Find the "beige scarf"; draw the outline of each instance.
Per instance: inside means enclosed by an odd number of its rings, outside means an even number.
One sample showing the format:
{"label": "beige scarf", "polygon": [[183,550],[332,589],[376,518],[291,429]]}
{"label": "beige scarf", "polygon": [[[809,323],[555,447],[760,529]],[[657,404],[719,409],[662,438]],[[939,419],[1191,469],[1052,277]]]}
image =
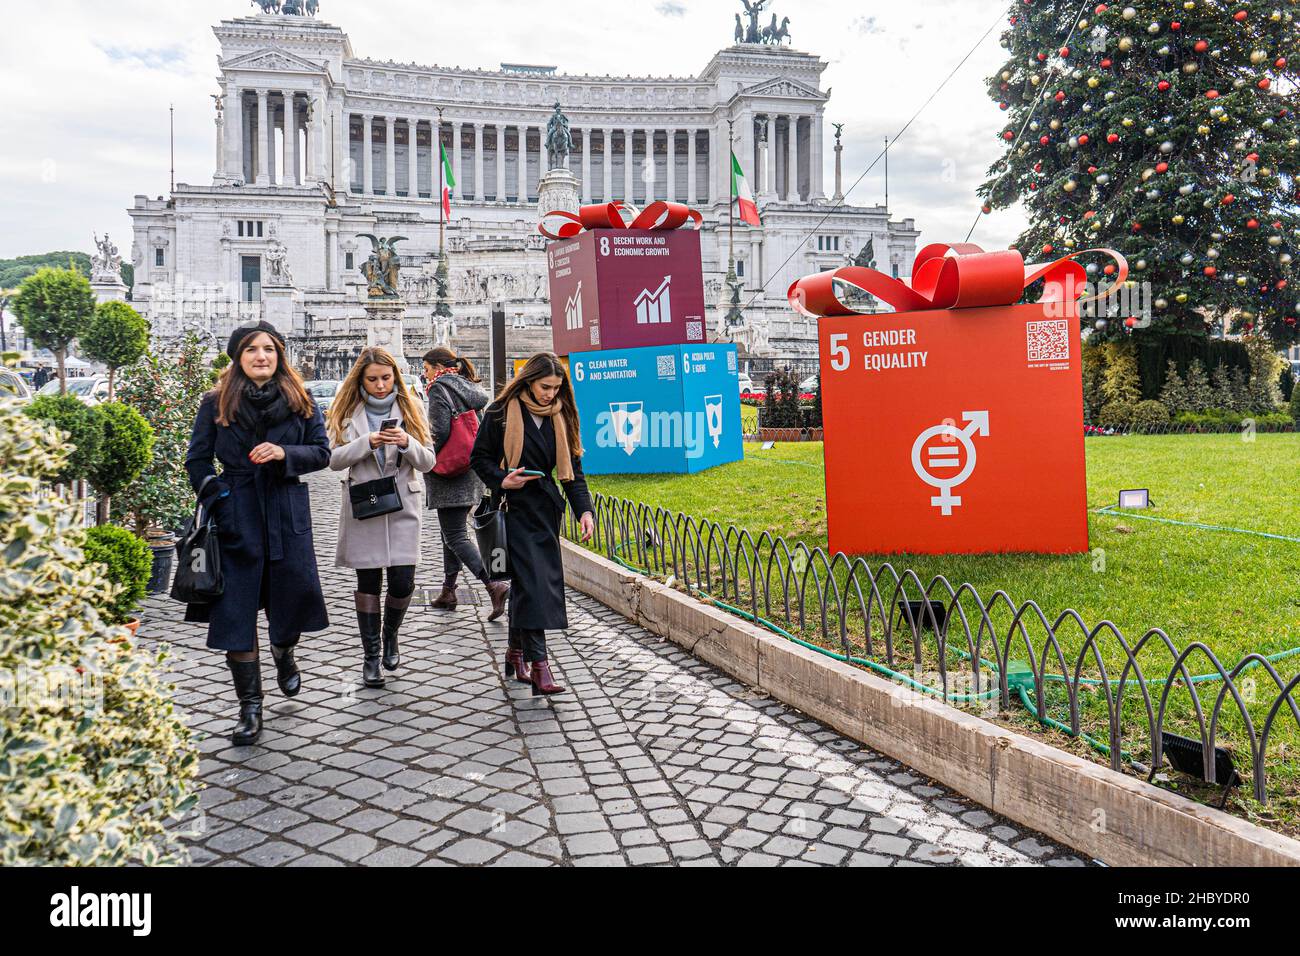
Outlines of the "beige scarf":
{"label": "beige scarf", "polygon": [[521,405],[531,413],[540,417],[551,417],[556,443],[556,474],[561,481],[572,481],[574,477],[566,423],[562,414],[563,404],[558,397],[548,406],[538,405],[525,389],[519,396],[519,400],[509,402],[506,412],[504,443],[507,467],[512,470],[518,467],[522,453],[524,438],[524,426]]}

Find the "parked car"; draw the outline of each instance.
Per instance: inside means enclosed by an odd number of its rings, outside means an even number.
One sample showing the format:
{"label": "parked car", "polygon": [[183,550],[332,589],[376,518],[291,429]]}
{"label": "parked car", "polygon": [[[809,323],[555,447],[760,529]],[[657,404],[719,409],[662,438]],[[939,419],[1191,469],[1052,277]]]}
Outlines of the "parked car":
{"label": "parked car", "polygon": [[802,381],[799,386],[801,394],[814,393],[817,391],[818,383],[818,374],[815,373]]}
{"label": "parked car", "polygon": [[741,372],[738,377],[739,379],[739,392],[742,394],[757,392],[757,389],[750,375],[745,372]]}
{"label": "parked car", "polygon": [[[106,376],[93,375],[67,379],[67,393],[75,397],[87,405],[94,406],[108,401],[108,380]],[[59,379],[55,376],[38,391],[37,395],[57,395],[60,391]]]}
{"label": "parked car", "polygon": [[336,380],[316,380],[305,383],[308,392],[316,402],[323,414],[327,413],[341,383]]}
{"label": "parked car", "polygon": [[0,368],[0,392],[8,393],[21,401],[28,401],[32,396],[32,390],[26,380],[20,375],[8,369]]}

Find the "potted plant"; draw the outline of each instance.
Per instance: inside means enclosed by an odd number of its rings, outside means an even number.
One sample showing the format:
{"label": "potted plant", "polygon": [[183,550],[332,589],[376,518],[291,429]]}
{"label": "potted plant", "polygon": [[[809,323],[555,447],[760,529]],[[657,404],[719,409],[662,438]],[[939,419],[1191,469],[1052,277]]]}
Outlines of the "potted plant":
{"label": "potted plant", "polygon": [[140,621],[133,616],[145,594],[151,571],[151,557],[144,541],[126,529],[113,525],[98,525],[87,530],[83,550],[87,561],[100,563],[105,569],[104,577],[115,586],[113,600],[101,610],[112,624],[127,626],[134,635]]}

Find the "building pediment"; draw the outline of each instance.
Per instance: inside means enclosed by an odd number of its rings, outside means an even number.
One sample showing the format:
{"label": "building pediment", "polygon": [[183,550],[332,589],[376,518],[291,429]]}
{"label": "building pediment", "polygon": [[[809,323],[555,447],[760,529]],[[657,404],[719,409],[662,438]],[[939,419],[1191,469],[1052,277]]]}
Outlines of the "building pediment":
{"label": "building pediment", "polygon": [[804,100],[812,99],[823,100],[827,99],[826,95],[813,87],[788,78],[781,77],[763,81],[754,85],[741,90],[740,95],[752,97],[765,97],[790,98]]}
{"label": "building pediment", "polygon": [[283,73],[300,73],[323,74],[327,71],[323,65],[281,49],[267,48],[236,56],[222,62],[222,68],[228,71],[235,70]]}

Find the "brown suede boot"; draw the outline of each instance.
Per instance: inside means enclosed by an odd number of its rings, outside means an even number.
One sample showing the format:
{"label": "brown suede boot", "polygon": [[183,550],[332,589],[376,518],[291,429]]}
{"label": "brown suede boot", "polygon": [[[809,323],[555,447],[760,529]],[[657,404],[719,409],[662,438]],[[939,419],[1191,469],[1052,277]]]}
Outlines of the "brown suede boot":
{"label": "brown suede boot", "polygon": [[486,589],[491,601],[492,609],[487,620],[492,621],[498,619],[505,612],[511,583],[507,580],[486,582]]}
{"label": "brown suede boot", "polygon": [[430,605],[432,608],[442,610],[453,610],[458,606],[458,602],[456,592],[456,588],[454,584],[450,585],[444,584],[440,594]]}

